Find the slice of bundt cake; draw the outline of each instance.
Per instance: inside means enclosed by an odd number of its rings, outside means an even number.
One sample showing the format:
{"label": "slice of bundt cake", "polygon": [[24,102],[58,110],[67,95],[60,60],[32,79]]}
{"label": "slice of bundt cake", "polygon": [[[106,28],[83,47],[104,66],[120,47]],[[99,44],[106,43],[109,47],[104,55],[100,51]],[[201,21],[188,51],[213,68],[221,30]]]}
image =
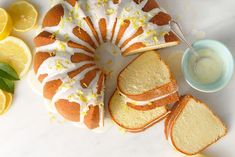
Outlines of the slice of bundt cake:
{"label": "slice of bundt cake", "polygon": [[137,132],[142,131],[156,123],[164,118],[168,113],[166,106],[158,107],[154,109],[146,111],[139,111],[127,106],[126,102],[125,97],[120,94],[118,90],[116,90],[110,100],[109,105],[109,111],[113,121],[121,127],[128,131],[133,132]]}
{"label": "slice of bundt cake", "polygon": [[185,154],[189,155],[193,155],[199,153],[210,145],[214,143],[226,134],[227,130],[219,118],[213,114],[213,112],[209,109],[207,105],[201,102],[195,98],[188,95],[183,97],[180,101],[174,108],[170,115],[167,118],[165,122],[165,132],[166,136],[172,145],[179,151]]}
{"label": "slice of bundt cake", "polygon": [[154,51],[150,51],[144,53],[140,55],[135,59],[125,68],[121,72],[118,77],[117,86],[121,93],[123,95],[127,97],[128,105],[133,108],[143,110],[152,109],[158,106],[161,106],[173,103],[178,101],[178,88],[176,82],[173,77],[168,67],[165,62],[161,60],[159,54]]}

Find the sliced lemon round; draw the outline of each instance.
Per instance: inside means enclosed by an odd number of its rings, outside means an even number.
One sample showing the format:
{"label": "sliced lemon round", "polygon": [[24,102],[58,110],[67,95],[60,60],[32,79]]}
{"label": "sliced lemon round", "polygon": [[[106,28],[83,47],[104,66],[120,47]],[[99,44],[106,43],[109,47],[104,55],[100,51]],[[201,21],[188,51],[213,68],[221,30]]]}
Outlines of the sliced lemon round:
{"label": "sliced lemon round", "polygon": [[9,15],[4,9],[0,8],[0,40],[4,39],[6,37],[11,33],[12,27],[12,21],[10,16]]}
{"label": "sliced lemon round", "polygon": [[3,91],[1,89],[0,92],[0,115],[3,113],[6,107],[6,97]]}
{"label": "sliced lemon round", "polygon": [[28,2],[26,1],[16,1],[11,5],[9,9],[9,13],[13,20],[13,28],[15,31],[24,32],[31,30],[35,25],[37,21],[38,13],[34,6]]}
{"label": "sliced lemon round", "polygon": [[15,37],[9,36],[3,40],[0,41],[0,62],[3,62],[8,64],[12,66],[16,71],[20,77],[21,78],[25,75],[30,67],[32,60],[32,56],[29,47],[20,39]]}
{"label": "sliced lemon round", "polygon": [[[6,100],[5,104],[5,108],[3,112],[2,113],[3,114],[4,114],[8,111],[11,106],[12,102],[12,94],[7,92],[3,92],[5,96]],[[1,114],[1,113],[0,113],[0,114]]]}

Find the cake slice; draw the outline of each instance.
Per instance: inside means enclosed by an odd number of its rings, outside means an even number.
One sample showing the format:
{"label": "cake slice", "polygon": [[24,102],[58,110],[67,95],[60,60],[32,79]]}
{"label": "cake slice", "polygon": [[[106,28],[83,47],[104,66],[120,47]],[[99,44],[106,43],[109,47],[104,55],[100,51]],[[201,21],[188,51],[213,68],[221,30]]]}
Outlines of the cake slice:
{"label": "cake slice", "polygon": [[171,94],[177,92],[177,85],[170,71],[168,66],[166,65],[164,61],[161,60],[159,54],[154,51],[148,51],[139,56],[135,59],[125,68],[121,71],[118,77],[118,87],[119,91],[129,98],[138,101],[144,101],[156,98],[171,93]]}
{"label": "cake slice", "polygon": [[118,77],[117,85],[120,92],[123,96],[127,97],[127,101],[128,101],[127,105],[135,109],[140,110],[148,110],[153,109],[157,107],[166,105],[174,103],[179,100],[178,93],[178,88],[176,82],[173,77],[170,71],[168,66],[160,58],[159,54],[154,51],[149,51],[144,53],[139,56],[134,60],[122,71],[120,73]]}
{"label": "cake slice", "polygon": [[183,97],[173,110],[166,120],[165,123],[165,132],[168,139],[173,146],[179,151],[187,155],[194,155],[200,152],[206,148],[210,145],[214,143],[226,134],[227,130],[226,128],[219,118],[211,111],[207,105],[201,102],[195,98],[187,95]]}
{"label": "cake slice", "polygon": [[138,132],[142,131],[156,123],[163,119],[168,113],[166,106],[158,107],[154,109],[146,111],[139,111],[127,106],[126,102],[125,97],[120,94],[118,90],[116,90],[110,100],[108,108],[111,116],[114,122],[121,127],[130,132]]}

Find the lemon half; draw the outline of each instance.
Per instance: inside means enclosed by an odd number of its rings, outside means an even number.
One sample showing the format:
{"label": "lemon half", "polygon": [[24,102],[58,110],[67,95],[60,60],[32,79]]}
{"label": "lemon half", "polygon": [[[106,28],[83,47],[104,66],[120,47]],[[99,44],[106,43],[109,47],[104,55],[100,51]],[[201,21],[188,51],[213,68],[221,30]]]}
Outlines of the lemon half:
{"label": "lemon half", "polygon": [[33,5],[26,1],[16,1],[11,5],[9,9],[9,13],[13,20],[14,21],[13,28],[15,31],[24,32],[31,30],[35,25],[37,21],[38,16],[38,12],[37,11]]}
{"label": "lemon half", "polygon": [[31,52],[28,46],[20,39],[15,37],[9,36],[2,40],[0,42],[0,62],[3,62],[8,64],[14,68],[18,74],[21,79],[27,72],[30,67],[32,61],[32,57]]}
{"label": "lemon half", "polygon": [[0,40],[4,39],[6,37],[11,33],[12,27],[12,21],[10,16],[9,15],[4,9],[0,8]]}

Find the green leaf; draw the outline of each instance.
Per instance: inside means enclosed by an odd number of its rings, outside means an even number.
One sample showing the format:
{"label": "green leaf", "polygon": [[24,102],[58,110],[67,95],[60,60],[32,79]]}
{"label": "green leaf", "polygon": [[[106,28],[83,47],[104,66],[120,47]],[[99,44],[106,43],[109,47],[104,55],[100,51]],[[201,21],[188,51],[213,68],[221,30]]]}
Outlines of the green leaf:
{"label": "green leaf", "polygon": [[0,63],[0,77],[3,78],[10,80],[19,80],[19,77],[15,70],[9,65],[5,63]]}
{"label": "green leaf", "polygon": [[0,78],[0,89],[5,90],[3,91],[9,92],[13,94],[14,94],[14,81],[2,78]]}

